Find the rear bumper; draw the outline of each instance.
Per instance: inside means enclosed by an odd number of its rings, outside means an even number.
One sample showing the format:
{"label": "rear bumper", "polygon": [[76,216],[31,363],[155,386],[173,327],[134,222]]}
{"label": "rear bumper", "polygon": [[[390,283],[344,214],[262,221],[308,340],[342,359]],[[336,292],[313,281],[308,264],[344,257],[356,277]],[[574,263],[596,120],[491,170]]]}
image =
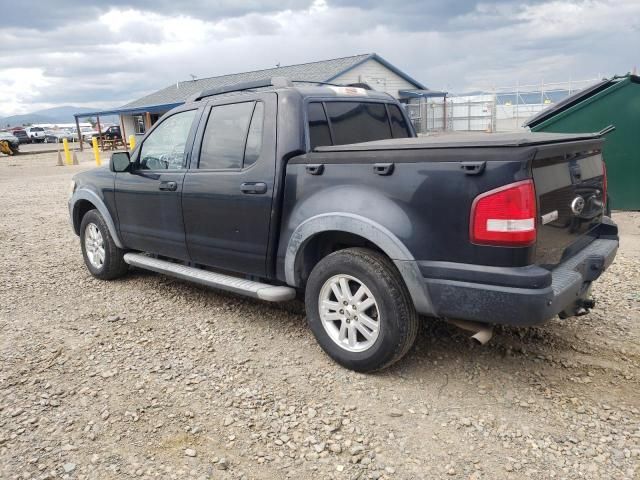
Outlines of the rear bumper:
{"label": "rear bumper", "polygon": [[520,326],[529,326],[539,324],[574,306],[578,300],[588,295],[591,284],[607,269],[615,257],[619,242],[616,235],[597,239],[550,271],[536,265],[514,268],[487,267],[436,262],[421,263],[420,267],[423,274],[428,273],[432,276],[423,279],[437,316],[470,320],[487,323]]}

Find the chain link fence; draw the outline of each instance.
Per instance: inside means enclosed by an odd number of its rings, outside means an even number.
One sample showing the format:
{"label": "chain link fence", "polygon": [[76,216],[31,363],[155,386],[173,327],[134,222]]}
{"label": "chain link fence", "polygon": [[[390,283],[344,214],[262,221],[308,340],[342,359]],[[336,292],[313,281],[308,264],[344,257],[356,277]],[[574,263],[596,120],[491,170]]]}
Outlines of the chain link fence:
{"label": "chain link fence", "polygon": [[445,131],[508,132],[520,130],[527,119],[544,109],[583,89],[596,83],[599,79],[592,79],[574,82],[544,83],[536,85],[520,85],[513,87],[503,87],[494,89],[490,92],[470,95],[452,95],[445,98],[439,97],[412,99],[406,108],[417,132],[424,134]]}

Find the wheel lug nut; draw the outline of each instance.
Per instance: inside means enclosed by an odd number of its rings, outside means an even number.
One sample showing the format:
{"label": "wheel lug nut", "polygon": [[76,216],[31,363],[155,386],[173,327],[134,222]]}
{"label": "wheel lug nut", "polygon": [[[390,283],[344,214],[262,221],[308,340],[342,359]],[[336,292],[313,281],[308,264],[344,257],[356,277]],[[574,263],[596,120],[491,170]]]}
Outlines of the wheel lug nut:
{"label": "wheel lug nut", "polygon": [[340,309],[339,312],[340,314],[344,314],[344,310],[342,309]]}
{"label": "wheel lug nut", "polygon": [[343,301],[343,305],[346,305],[344,306],[348,305],[348,302],[347,301]]}

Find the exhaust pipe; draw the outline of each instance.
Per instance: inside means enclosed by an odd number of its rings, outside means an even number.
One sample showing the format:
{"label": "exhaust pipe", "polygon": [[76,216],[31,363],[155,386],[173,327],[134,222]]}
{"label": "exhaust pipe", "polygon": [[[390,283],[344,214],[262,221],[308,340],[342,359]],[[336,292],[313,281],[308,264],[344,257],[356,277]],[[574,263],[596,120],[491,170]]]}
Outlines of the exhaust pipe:
{"label": "exhaust pipe", "polygon": [[474,332],[474,333],[470,338],[481,345],[485,345],[493,337],[493,326],[484,323],[455,319],[449,319],[448,322],[464,330]]}

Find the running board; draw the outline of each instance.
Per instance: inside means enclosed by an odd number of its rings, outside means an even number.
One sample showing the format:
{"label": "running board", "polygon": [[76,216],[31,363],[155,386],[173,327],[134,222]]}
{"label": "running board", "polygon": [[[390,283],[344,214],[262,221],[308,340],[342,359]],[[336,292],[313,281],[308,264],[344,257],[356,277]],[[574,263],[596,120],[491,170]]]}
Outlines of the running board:
{"label": "running board", "polygon": [[137,253],[125,253],[124,260],[127,264],[144,269],[149,270],[207,286],[247,296],[267,301],[274,302],[286,301],[295,298],[296,290],[287,286],[276,286],[212,272],[175,263],[150,257],[146,255]]}

